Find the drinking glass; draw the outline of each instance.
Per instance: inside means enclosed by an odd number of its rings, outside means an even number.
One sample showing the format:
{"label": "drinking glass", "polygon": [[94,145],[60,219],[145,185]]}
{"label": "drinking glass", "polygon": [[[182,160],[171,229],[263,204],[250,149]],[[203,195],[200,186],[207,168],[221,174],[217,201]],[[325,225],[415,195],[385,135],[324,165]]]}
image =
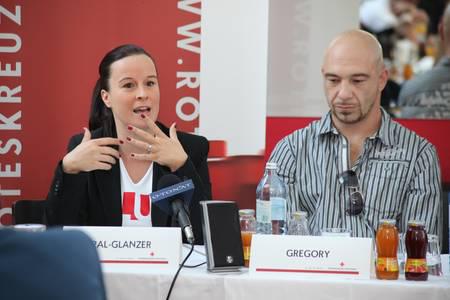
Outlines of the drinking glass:
{"label": "drinking glass", "polygon": [[325,228],[321,230],[321,236],[343,237],[350,237],[351,235],[351,231],[350,229],[342,228]]}
{"label": "drinking glass", "polygon": [[429,275],[442,276],[442,269],[440,253],[439,238],[437,235],[430,235],[432,234],[428,235],[427,256],[427,261],[428,271]]}
{"label": "drinking glass", "polygon": [[292,213],[289,221],[287,234],[290,235],[309,235],[310,233],[308,227],[307,212],[301,211],[297,211]]}
{"label": "drinking glass", "polygon": [[399,233],[398,236],[399,236],[398,241],[397,255],[399,267],[399,273],[402,274],[404,273],[405,267],[406,256],[405,247],[404,233]]}

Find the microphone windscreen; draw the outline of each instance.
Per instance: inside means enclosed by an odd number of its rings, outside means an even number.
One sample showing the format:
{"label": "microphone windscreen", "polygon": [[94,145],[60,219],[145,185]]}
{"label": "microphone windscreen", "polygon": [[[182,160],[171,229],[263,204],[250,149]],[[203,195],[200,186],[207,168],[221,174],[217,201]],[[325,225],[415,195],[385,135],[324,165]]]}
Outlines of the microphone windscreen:
{"label": "microphone windscreen", "polygon": [[172,174],[168,174],[163,176],[158,180],[157,185],[157,190],[151,193],[150,196],[153,205],[154,204],[164,211],[166,214],[171,215],[173,212],[171,206],[171,202],[176,199],[180,199],[184,202],[186,206],[189,206],[190,201],[195,187],[194,186],[192,180],[187,180],[183,181],[177,176]]}
{"label": "microphone windscreen", "polygon": [[173,174],[166,174],[160,178],[157,184],[157,190],[160,190],[167,187],[180,183],[182,180],[177,176]]}

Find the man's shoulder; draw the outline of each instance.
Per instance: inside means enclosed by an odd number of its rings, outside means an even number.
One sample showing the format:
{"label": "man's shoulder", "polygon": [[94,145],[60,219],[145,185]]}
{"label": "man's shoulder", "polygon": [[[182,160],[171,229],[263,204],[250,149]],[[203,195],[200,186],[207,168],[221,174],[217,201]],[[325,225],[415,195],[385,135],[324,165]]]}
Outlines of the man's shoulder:
{"label": "man's shoulder", "polygon": [[424,73],[418,75],[414,78],[409,80],[404,83],[400,91],[399,98],[399,105],[408,105],[409,102],[413,101],[415,97],[423,93],[436,91],[442,89],[442,83],[448,83],[450,79],[450,72],[449,68],[445,68],[441,66],[438,66]]}
{"label": "man's shoulder", "polygon": [[23,245],[27,244],[28,246],[33,245],[33,247],[49,247],[56,250],[55,244],[62,244],[60,245],[66,247],[70,244],[77,245],[77,247],[83,247],[82,244],[90,245],[91,241],[88,236],[80,231],[75,231],[49,230],[43,233],[36,234],[32,234],[24,232],[5,229],[0,231],[0,241],[10,243],[10,245],[17,245],[21,244]]}
{"label": "man's shoulder", "polygon": [[289,151],[294,153],[296,152],[305,145],[310,143],[314,143],[317,139],[321,133],[323,125],[323,120],[322,119],[318,120],[315,120],[310,123],[304,127],[299,128],[288,134],[279,140],[274,148],[273,152],[277,152],[281,149],[290,149]]}
{"label": "man's shoulder", "polygon": [[391,119],[389,122],[389,126],[390,128],[389,133],[391,137],[395,137],[396,143],[400,145],[401,144],[409,145],[410,147],[413,145],[420,148],[425,146],[434,147],[434,145],[425,138],[419,135],[414,131],[410,129],[396,121]]}
{"label": "man's shoulder", "polygon": [[296,139],[294,140],[301,139],[299,140],[314,137],[316,137],[320,135],[322,126],[323,126],[323,121],[324,120],[320,119],[319,120],[315,120],[310,123],[304,127],[300,128],[297,129],[285,136],[283,139]]}
{"label": "man's shoulder", "polygon": [[[105,299],[105,294],[99,260],[96,249],[91,239],[85,234],[80,231],[49,230],[45,232],[22,232],[6,229],[0,229],[0,252],[4,255],[0,256],[0,265],[4,266],[4,271],[11,275],[1,282],[9,288],[1,291],[6,300],[13,296],[19,299],[72,299]],[[23,289],[24,285],[31,288]],[[49,286],[50,281],[53,285]]]}

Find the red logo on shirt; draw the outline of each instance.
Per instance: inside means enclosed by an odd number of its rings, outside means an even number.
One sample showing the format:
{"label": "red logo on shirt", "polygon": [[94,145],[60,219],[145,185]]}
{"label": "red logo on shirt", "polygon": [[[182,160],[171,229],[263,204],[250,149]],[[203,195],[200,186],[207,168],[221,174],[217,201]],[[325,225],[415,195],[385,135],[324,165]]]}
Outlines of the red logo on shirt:
{"label": "red logo on shirt", "polygon": [[[129,215],[131,216],[131,220],[137,220],[137,218],[134,212],[135,208],[135,200],[136,196],[134,192],[124,192],[123,195],[123,202],[122,213],[125,215]],[[142,216],[149,216],[150,214],[150,199],[149,195],[140,195],[140,212]]]}

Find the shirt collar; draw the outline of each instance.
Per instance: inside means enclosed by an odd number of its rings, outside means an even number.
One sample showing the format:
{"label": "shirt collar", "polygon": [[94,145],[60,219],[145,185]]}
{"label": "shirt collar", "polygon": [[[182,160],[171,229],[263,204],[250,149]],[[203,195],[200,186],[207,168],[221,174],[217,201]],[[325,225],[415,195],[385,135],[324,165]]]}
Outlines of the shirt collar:
{"label": "shirt collar", "polygon": [[336,128],[334,126],[332,122],[331,115],[331,111],[330,111],[322,117],[319,122],[318,131],[319,135],[324,135],[329,133],[338,134],[338,132]]}
{"label": "shirt collar", "polygon": [[[392,126],[389,126],[391,122],[391,118],[387,112],[382,108],[381,109],[382,115],[381,119],[381,123],[380,127],[377,132],[372,138],[376,138],[380,139],[382,143],[391,146],[396,144],[396,140],[395,135],[393,131]],[[318,135],[325,135],[331,133],[335,134],[339,134],[339,133],[332,123],[331,112],[330,111],[320,119],[318,129]]]}
{"label": "shirt collar", "polygon": [[375,137],[380,139],[382,143],[386,145],[391,146],[395,145],[397,142],[393,128],[393,127],[389,125],[392,124],[392,120],[389,114],[382,107],[381,109],[382,115],[380,128],[379,129],[376,134]]}

